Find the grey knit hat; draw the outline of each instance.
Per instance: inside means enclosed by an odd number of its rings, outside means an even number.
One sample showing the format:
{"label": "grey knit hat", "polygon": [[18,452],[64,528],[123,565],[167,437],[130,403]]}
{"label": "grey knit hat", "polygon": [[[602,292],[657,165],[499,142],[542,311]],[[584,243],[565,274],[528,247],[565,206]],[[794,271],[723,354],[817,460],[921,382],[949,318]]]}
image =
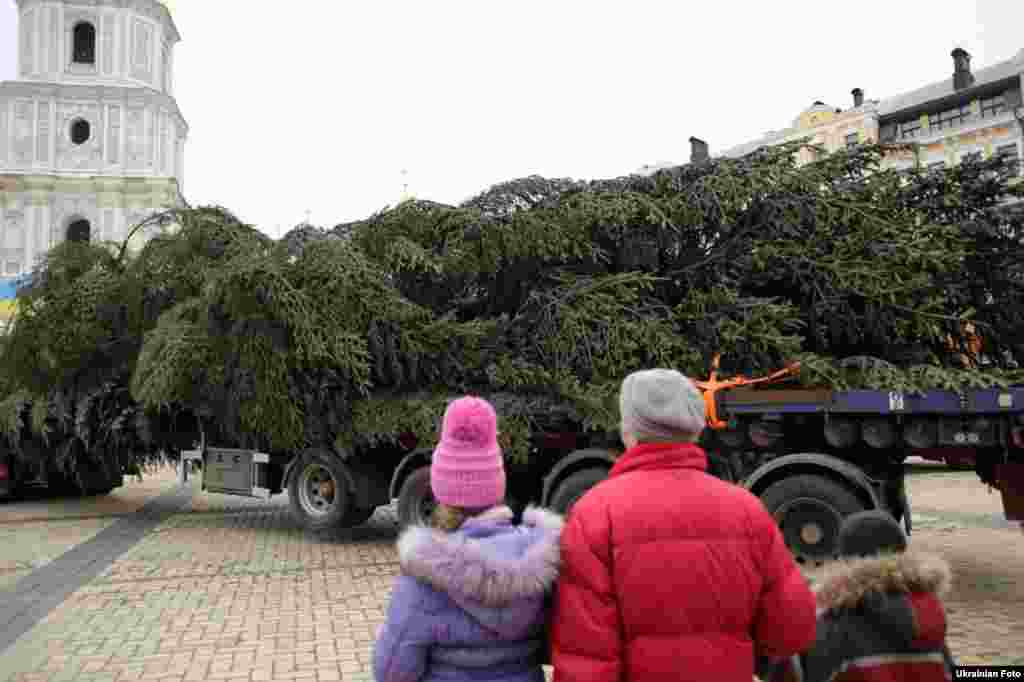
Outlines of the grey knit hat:
{"label": "grey knit hat", "polygon": [[677,371],[668,369],[651,369],[631,373],[623,382],[620,393],[620,410],[623,432],[632,433],[640,442],[659,441],[694,441],[705,427],[705,404],[702,395],[692,381]]}

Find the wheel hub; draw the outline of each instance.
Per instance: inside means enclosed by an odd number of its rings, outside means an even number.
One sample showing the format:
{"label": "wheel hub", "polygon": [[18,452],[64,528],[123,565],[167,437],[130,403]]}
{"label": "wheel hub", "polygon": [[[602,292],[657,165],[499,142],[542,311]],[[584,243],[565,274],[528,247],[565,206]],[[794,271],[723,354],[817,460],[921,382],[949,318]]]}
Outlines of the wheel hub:
{"label": "wheel hub", "polygon": [[333,500],[334,494],[334,484],[332,479],[327,481],[322,481],[319,485],[319,493],[322,498],[329,500]]}
{"label": "wheel hub", "polygon": [[807,544],[814,545],[820,543],[823,537],[823,532],[821,528],[818,524],[810,523],[803,526],[800,532],[801,539]]}
{"label": "wheel hub", "polygon": [[782,532],[786,544],[799,563],[820,563],[835,557],[839,530],[842,518],[839,512],[823,500],[812,498],[798,498],[789,501],[779,507],[774,513],[774,517]]}
{"label": "wheel hub", "polygon": [[306,466],[300,474],[299,485],[299,501],[304,511],[313,516],[323,516],[330,513],[335,503],[336,482],[328,469],[320,464],[313,462]]}

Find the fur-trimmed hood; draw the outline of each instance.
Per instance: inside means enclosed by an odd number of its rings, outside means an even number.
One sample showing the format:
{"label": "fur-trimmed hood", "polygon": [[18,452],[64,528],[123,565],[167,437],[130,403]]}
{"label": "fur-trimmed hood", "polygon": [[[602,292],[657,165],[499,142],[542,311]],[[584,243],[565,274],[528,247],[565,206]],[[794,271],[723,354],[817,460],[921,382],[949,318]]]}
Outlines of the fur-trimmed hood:
{"label": "fur-trimmed hood", "polygon": [[554,512],[534,507],[525,509],[522,526],[512,526],[513,513],[506,507],[497,507],[479,516],[468,519],[457,532],[447,533],[421,526],[409,527],[398,539],[398,554],[403,573],[421,580],[437,590],[446,593],[464,608],[472,606],[499,608],[524,600],[541,602],[557,580],[560,562],[560,538],[563,525],[563,518]]}
{"label": "fur-trimmed hood", "polygon": [[918,553],[909,550],[905,553],[875,557],[837,560],[823,569],[815,581],[820,586],[817,592],[818,608],[827,609],[851,608],[862,604],[869,594],[922,592],[935,594],[941,599],[947,594],[951,586],[951,569],[945,560],[935,555]]}

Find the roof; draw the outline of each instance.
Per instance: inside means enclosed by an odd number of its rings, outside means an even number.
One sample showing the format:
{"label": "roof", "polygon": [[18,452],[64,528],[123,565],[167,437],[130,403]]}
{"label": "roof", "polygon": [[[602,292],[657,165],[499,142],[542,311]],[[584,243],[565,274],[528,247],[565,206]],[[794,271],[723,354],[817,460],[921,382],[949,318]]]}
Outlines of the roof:
{"label": "roof", "polygon": [[[953,87],[953,78],[951,73],[947,78],[912,91],[885,99],[879,104],[878,114],[883,117],[902,111],[915,108],[957,94]],[[1011,59],[974,71],[975,80],[970,89],[1004,80],[1021,74],[1024,70],[1024,48]]]}

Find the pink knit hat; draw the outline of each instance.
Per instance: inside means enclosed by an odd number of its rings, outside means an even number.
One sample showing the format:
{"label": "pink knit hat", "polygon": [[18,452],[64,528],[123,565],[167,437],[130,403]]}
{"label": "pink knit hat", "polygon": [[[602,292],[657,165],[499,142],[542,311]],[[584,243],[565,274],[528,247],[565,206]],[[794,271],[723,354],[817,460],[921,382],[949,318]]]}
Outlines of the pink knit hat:
{"label": "pink knit hat", "polygon": [[436,500],[444,505],[467,508],[484,508],[496,505],[505,498],[506,478],[501,450],[497,440],[497,415],[491,404],[482,398],[467,396],[451,402],[444,415],[441,439],[434,451],[431,466],[431,487]]}

